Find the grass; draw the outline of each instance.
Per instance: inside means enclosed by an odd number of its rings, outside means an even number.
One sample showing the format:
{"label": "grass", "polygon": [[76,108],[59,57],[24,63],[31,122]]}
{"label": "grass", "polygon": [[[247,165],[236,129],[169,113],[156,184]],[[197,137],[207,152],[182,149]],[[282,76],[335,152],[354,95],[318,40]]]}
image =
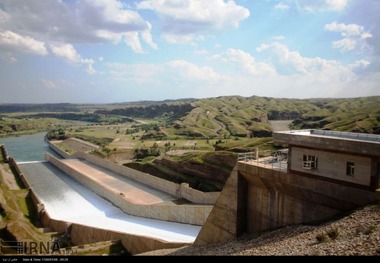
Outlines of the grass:
{"label": "grass", "polygon": [[14,192],[17,197],[17,202],[19,207],[23,213],[24,215],[33,225],[38,226],[39,222],[38,221],[38,214],[32,199],[29,194],[29,190],[25,189],[21,189],[21,190],[14,191]]}

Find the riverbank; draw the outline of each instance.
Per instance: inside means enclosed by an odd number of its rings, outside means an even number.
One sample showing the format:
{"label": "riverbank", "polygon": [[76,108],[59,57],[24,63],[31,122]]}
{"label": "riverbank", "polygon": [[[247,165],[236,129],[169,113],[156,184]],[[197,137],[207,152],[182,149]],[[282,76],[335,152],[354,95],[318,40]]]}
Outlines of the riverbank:
{"label": "riverbank", "polygon": [[32,135],[40,133],[47,133],[48,131],[44,129],[42,130],[37,130],[29,131],[31,130],[26,131],[14,132],[5,134],[1,133],[0,134],[0,139],[6,138],[19,137],[25,135]]}

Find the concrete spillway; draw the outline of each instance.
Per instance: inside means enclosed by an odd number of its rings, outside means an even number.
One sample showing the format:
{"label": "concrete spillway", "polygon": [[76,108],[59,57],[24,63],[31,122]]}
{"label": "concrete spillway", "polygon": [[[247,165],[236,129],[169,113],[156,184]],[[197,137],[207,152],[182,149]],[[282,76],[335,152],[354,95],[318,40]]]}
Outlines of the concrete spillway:
{"label": "concrete spillway", "polygon": [[134,204],[151,204],[162,203],[162,202],[175,200],[176,198],[170,195],[143,184],[130,179],[126,177],[103,168],[93,164],[87,161],[75,159],[67,159],[62,161],[65,165],[78,171],[84,174],[90,175],[91,179],[98,181],[107,186],[115,190],[115,191],[123,193],[128,201]]}
{"label": "concrete spillway", "polygon": [[[200,230],[200,226],[191,225],[131,216],[123,212],[118,208],[113,205],[67,175],[48,162],[35,162],[31,163],[20,163],[19,166],[30,185],[45,207],[51,218],[98,228],[112,230],[124,233],[150,237],[169,242],[188,243],[194,242]],[[160,198],[166,199],[163,195]]]}

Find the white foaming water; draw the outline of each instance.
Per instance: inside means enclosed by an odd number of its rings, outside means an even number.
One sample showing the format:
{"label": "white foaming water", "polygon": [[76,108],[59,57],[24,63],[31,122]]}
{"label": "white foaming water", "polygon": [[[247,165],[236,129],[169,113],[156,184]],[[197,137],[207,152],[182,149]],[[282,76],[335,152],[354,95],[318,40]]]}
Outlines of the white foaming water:
{"label": "white foaming water", "polygon": [[47,162],[34,162],[30,163],[18,164],[34,191],[40,199],[51,218],[79,224],[141,236],[147,236],[170,242],[189,243],[193,243],[200,230],[200,226],[170,222],[133,216],[127,214],[62,172]]}

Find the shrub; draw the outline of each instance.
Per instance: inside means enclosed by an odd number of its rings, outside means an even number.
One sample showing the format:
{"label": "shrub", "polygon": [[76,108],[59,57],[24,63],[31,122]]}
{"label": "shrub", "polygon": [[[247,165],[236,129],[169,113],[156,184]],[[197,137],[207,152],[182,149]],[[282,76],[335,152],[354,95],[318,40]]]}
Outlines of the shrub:
{"label": "shrub", "polygon": [[327,235],[326,237],[325,233],[321,233],[317,234],[316,238],[318,242],[319,243],[326,242],[327,240]]}
{"label": "shrub", "polygon": [[328,237],[333,240],[335,240],[339,235],[339,233],[338,228],[334,228],[330,229],[327,233]]}

